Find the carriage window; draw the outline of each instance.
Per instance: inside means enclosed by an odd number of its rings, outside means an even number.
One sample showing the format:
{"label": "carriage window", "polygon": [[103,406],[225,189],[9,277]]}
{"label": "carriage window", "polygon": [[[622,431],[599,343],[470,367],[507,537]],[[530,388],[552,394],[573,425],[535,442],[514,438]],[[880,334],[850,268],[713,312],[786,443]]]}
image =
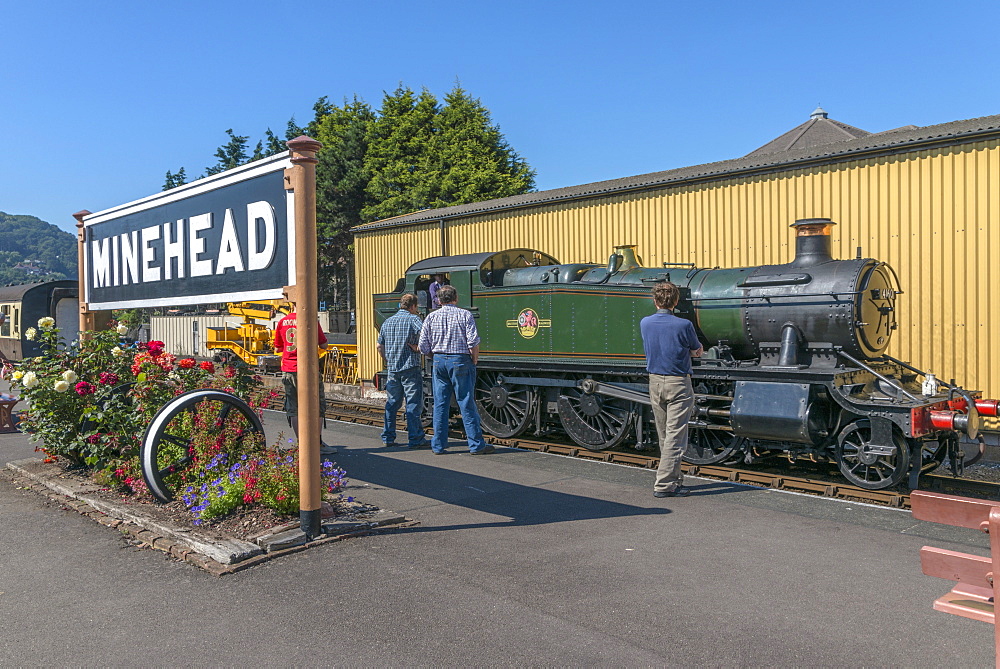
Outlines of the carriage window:
{"label": "carriage window", "polygon": [[10,305],[2,305],[0,308],[0,336],[5,337],[10,337],[11,335],[12,317]]}
{"label": "carriage window", "polygon": [[21,336],[20,321],[20,308],[14,305],[13,313],[12,336],[19,338]]}

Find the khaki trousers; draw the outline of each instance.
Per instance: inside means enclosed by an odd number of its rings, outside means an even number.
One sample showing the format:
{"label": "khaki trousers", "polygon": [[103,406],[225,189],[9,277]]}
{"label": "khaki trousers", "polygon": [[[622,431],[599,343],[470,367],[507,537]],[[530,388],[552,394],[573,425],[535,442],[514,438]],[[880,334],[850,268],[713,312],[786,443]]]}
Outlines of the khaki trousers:
{"label": "khaki trousers", "polygon": [[654,491],[669,491],[681,486],[683,482],[681,467],[682,456],[688,444],[688,423],[694,403],[694,395],[690,376],[670,376],[649,374],[650,397],[660,446],[660,461],[654,486]]}

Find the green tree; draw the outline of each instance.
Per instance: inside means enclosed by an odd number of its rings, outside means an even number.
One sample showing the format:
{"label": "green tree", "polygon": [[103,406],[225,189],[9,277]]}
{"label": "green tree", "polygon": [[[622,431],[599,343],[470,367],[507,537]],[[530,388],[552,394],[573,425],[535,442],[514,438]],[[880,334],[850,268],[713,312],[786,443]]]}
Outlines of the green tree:
{"label": "green tree", "polygon": [[439,111],[437,100],[426,88],[418,96],[409,87],[400,86],[392,93],[385,93],[377,119],[370,125],[366,163],[370,176],[367,191],[373,202],[361,211],[362,220],[369,221],[405,214],[427,207],[434,198],[435,186],[434,162],[431,153],[435,131],[435,119]]}
{"label": "green tree", "polygon": [[[318,153],[317,178],[317,232],[319,239],[319,291],[322,298],[337,304],[352,301],[351,284],[353,273],[353,237],[349,228],[362,223],[361,211],[372,203],[371,196],[367,193],[368,177],[365,160],[368,148],[368,133],[376,117],[370,106],[356,96],[341,107],[334,106],[321,99],[323,117],[316,122],[315,136],[324,146]],[[319,104],[315,108],[320,113]]]}
{"label": "green tree", "polygon": [[183,185],[187,183],[186,178],[185,168],[181,167],[176,174],[168,170],[166,174],[165,182],[161,190],[166,191],[179,186]]}
{"label": "green tree", "polygon": [[77,271],[77,237],[33,216],[13,215],[0,212],[0,285],[26,283],[71,278],[75,278]]}
{"label": "green tree", "polygon": [[492,120],[488,108],[457,84],[446,96],[443,107],[426,89],[418,96],[403,86],[384,98],[379,117],[371,126],[367,164],[370,175],[368,192],[374,201],[362,210],[362,218],[367,221],[401,215],[428,208],[435,208],[508,196],[528,192],[534,188],[534,172],[509,144]]}
{"label": "green tree", "polygon": [[243,136],[235,135],[232,129],[227,129],[226,132],[229,138],[228,142],[218,148],[215,154],[218,162],[213,166],[206,168],[205,176],[210,176],[231,169],[241,166],[249,161],[247,150],[249,136]]}
{"label": "green tree", "polygon": [[524,193],[533,190],[535,173],[508,143],[497,125],[493,124],[489,110],[477,99],[471,97],[461,86],[457,85],[445,98],[445,103],[436,119],[436,130],[431,148],[431,154],[438,179],[430,206],[437,207],[469,203]]}

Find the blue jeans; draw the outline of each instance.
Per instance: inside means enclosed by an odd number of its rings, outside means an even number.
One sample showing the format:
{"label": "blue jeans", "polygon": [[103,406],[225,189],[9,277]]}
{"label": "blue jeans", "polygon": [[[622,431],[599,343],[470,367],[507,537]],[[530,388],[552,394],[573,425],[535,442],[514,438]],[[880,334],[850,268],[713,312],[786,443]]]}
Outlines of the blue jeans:
{"label": "blue jeans", "polygon": [[471,355],[449,354],[435,354],[433,360],[433,389],[434,401],[432,450],[436,453],[444,451],[448,440],[448,426],[452,394],[454,393],[461,412],[468,444],[470,451],[477,452],[486,447],[481,428],[479,414],[475,403],[474,392],[476,377],[476,368],[472,361]]}
{"label": "blue jeans", "polygon": [[381,439],[385,443],[394,443],[396,439],[396,421],[397,413],[405,400],[406,409],[405,411],[409,446],[418,446],[424,442],[424,432],[421,422],[423,395],[421,368],[418,366],[397,372],[389,372],[386,387],[388,397],[385,405],[384,428]]}

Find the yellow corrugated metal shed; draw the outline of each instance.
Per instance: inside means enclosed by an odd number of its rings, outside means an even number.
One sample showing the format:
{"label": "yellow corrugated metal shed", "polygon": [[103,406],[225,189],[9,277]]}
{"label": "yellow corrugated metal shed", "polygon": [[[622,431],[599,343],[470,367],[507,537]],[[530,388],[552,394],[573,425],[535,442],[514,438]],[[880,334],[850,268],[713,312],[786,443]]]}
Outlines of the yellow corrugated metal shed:
{"label": "yellow corrugated metal shed", "polygon": [[415,213],[356,227],[358,332],[362,378],[369,378],[382,367],[376,351],[370,295],[391,290],[410,264],[425,257],[526,247],[537,248],[564,262],[602,262],[615,244],[634,244],[647,265],[688,261],[704,267],[729,267],[788,262],[795,244],[788,225],[798,218],[827,217],[840,223],[833,231],[834,255],[853,258],[859,245],[865,255],[889,262],[898,272],[906,294],[900,297],[899,327],[888,353],[994,396],[1000,396],[1000,373],[992,364],[992,351],[1000,348],[1000,317],[990,309],[1000,277],[994,258],[1000,258],[1000,115],[919,128],[912,127],[809,146],[799,141],[793,151],[756,152],[734,160]]}

